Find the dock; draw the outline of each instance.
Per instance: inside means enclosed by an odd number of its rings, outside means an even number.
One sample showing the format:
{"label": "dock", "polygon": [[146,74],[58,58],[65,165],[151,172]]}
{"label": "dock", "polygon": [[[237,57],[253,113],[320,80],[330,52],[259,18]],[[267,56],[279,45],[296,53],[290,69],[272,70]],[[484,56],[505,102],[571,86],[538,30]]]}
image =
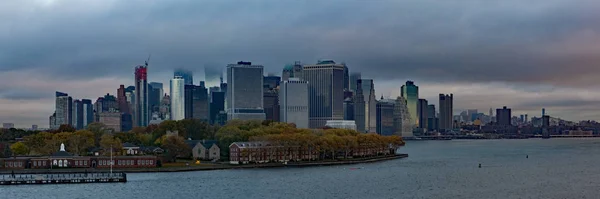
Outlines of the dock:
{"label": "dock", "polygon": [[125,172],[119,173],[110,173],[106,172],[100,173],[89,173],[42,173],[20,174],[0,174],[0,185],[22,185],[45,184],[68,184],[91,183],[123,183],[127,182],[127,176]]}

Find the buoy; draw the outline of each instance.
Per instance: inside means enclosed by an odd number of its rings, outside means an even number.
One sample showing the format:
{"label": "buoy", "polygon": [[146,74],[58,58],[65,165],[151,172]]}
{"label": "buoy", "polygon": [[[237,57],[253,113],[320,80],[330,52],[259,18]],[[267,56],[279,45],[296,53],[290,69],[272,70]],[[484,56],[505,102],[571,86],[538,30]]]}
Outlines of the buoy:
{"label": "buoy", "polygon": [[481,162],[478,167],[481,168]]}
{"label": "buoy", "polygon": [[528,158],[528,155],[525,157]]}

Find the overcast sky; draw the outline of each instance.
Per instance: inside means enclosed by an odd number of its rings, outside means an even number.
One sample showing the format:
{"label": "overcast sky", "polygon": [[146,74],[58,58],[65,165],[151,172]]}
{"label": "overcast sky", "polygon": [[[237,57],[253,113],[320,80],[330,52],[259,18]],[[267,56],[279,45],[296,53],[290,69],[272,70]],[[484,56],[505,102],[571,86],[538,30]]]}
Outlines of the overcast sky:
{"label": "overcast sky", "polygon": [[365,78],[374,78],[378,97],[397,97],[402,83],[413,79],[420,88],[420,96],[437,105],[439,93],[454,93],[455,113],[465,109],[475,109],[487,113],[489,109],[507,106],[513,108],[513,114],[540,115],[543,106],[551,116],[572,120],[600,120],[600,82],[600,3],[596,0],[462,0],[325,0],[193,0],[185,1],[105,0],[89,1],[31,0],[25,1],[7,0],[0,3],[0,122],[14,122],[17,127],[48,126],[48,117],[54,112],[54,92],[58,90],[68,93],[75,98],[96,98],[107,93],[115,94],[119,84],[133,85],[133,67],[144,62],[150,53],[149,81],[163,82],[168,92],[168,80],[175,68],[186,68],[195,72],[194,83],[203,80],[205,67],[219,71],[227,64],[242,60],[264,65],[266,71],[280,75],[283,65],[297,61],[310,64],[324,58],[346,63],[352,72],[361,72]]}

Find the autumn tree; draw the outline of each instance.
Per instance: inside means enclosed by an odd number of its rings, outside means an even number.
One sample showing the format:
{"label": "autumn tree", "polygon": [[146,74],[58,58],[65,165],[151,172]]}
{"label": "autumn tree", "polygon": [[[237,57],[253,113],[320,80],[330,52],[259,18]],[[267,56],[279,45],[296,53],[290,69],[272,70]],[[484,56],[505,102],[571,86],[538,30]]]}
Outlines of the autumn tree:
{"label": "autumn tree", "polygon": [[68,145],[70,149],[74,154],[83,155],[86,153],[88,148],[95,146],[95,138],[93,132],[86,130],[79,130],[72,134],[68,139]]}
{"label": "autumn tree", "polygon": [[75,128],[68,124],[61,124],[57,130],[56,131],[57,133],[64,132],[75,132],[76,130]]}
{"label": "autumn tree", "polygon": [[11,145],[10,148],[14,155],[25,155],[29,154],[29,150],[27,146],[22,142],[18,142]]}
{"label": "autumn tree", "polygon": [[113,152],[120,152],[122,148],[122,143],[120,139],[115,137],[111,135],[106,134],[102,136],[100,140],[100,146],[104,149],[105,153],[105,155],[109,153],[111,148]]}
{"label": "autumn tree", "polygon": [[166,138],[162,141],[161,145],[163,149],[165,149],[167,153],[167,157],[174,162],[174,160],[175,162],[177,157],[185,157],[190,155],[191,149],[185,142],[185,139],[181,136],[165,136]]}
{"label": "autumn tree", "polygon": [[95,123],[90,123],[85,129],[91,131],[94,135],[95,146],[100,146],[100,141],[103,135],[108,132],[110,131],[110,129],[106,127],[106,125],[102,123],[94,122]]}

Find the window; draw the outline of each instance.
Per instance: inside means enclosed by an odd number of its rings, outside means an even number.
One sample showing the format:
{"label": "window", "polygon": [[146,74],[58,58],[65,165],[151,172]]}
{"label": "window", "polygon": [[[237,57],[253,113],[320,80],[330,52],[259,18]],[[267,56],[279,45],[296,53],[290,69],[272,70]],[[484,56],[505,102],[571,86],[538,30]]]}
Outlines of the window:
{"label": "window", "polygon": [[150,159],[150,165],[153,165],[154,164],[152,159],[151,161]]}
{"label": "window", "polygon": [[79,165],[79,161],[77,159],[75,162],[75,166],[78,166]]}
{"label": "window", "polygon": [[35,167],[37,167],[37,161],[33,161],[34,168]]}
{"label": "window", "polygon": [[85,160],[83,161],[85,166],[87,166],[87,160]]}
{"label": "window", "polygon": [[42,161],[44,167],[45,165],[46,167],[46,161]]}

